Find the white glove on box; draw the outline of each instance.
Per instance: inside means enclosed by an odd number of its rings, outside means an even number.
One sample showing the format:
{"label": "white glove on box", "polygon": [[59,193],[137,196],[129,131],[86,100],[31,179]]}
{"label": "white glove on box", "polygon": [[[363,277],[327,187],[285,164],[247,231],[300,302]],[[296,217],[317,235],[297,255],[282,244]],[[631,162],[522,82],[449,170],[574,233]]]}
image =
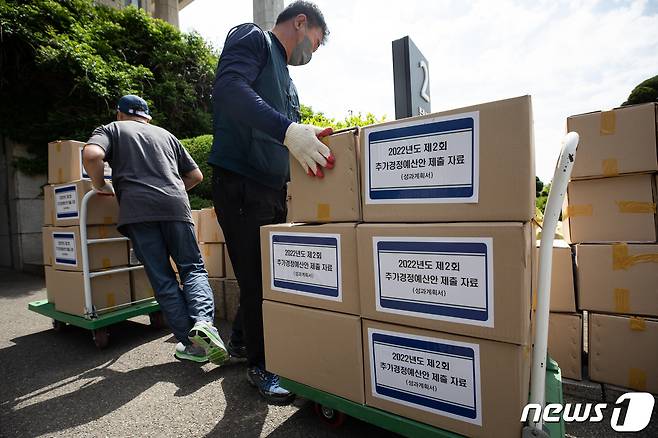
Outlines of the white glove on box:
{"label": "white glove on box", "polygon": [[[323,167],[328,167],[328,163],[327,158],[331,157],[331,152],[329,148],[318,139],[318,135],[326,129],[306,124],[293,123],[288,126],[283,144],[288,148],[290,152],[299,162],[308,175],[310,169],[314,175],[322,176],[322,171],[318,168],[318,164]],[[333,167],[331,158],[329,167]]]}

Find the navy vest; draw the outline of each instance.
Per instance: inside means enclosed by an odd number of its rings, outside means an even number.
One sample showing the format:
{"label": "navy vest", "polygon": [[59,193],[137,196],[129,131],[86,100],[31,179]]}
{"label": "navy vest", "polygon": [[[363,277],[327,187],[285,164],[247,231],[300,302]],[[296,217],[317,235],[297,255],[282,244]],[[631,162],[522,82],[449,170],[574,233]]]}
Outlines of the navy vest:
{"label": "navy vest", "polygon": [[[225,110],[215,115],[215,129],[212,149],[208,163],[245,176],[276,189],[282,188],[289,179],[289,150],[277,140],[264,132],[250,127],[246,124],[229,118]],[[268,60],[253,85],[254,90],[266,103],[295,123],[300,121],[300,109],[297,91],[289,74],[286,58],[273,40],[274,36],[269,32],[264,32],[268,51]]]}

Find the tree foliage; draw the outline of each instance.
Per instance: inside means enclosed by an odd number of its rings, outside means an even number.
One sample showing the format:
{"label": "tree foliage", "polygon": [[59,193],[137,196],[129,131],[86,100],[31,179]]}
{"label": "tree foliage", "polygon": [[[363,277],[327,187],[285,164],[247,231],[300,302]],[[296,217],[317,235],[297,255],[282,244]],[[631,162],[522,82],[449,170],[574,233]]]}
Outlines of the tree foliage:
{"label": "tree foliage", "polygon": [[546,205],[549,192],[550,192],[551,183],[543,184],[542,182],[542,188],[538,193],[536,199],[536,207],[543,213],[545,210]]}
{"label": "tree foliage", "polygon": [[312,107],[301,104],[301,123],[310,124],[323,127],[330,127],[336,130],[357,126],[364,126],[381,122],[385,120],[385,116],[378,118],[373,113],[368,113],[364,116],[360,113],[347,115],[344,119],[338,120],[328,117],[323,112],[314,112]]}
{"label": "tree foliage", "polygon": [[626,102],[623,103],[622,106],[652,102],[658,102],[658,75],[644,81],[635,87],[630,94]]}
{"label": "tree foliage", "polygon": [[212,132],[210,96],[217,58],[216,53],[198,34],[183,34],[166,22],[151,18],[141,10],[131,7],[120,10],[92,4],[92,0],[2,0],[0,7],[0,133],[27,145],[43,159],[48,141],[66,138],[85,140],[96,126],[114,120],[116,103],[121,95],[132,93],[143,96],[151,107],[154,123],[167,129],[179,137],[187,137]]}

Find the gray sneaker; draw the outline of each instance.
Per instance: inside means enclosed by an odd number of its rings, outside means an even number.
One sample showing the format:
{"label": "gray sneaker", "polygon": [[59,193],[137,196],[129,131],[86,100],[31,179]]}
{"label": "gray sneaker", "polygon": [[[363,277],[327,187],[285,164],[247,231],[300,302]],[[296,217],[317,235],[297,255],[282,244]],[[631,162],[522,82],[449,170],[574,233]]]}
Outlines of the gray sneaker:
{"label": "gray sneaker", "polygon": [[257,366],[247,368],[247,378],[251,385],[257,388],[262,397],[271,403],[282,404],[289,404],[294,400],[295,395],[280,385],[279,376],[263,369]]}
{"label": "gray sneaker", "polygon": [[225,363],[229,360],[229,354],[216,328],[208,322],[202,321],[196,323],[190,331],[188,335],[189,340],[195,345],[204,349],[210,361],[211,362],[217,365],[221,365]]}
{"label": "gray sneaker", "polygon": [[185,345],[180,342],[176,345],[174,356],[180,360],[186,360],[195,362],[200,363],[204,363],[208,362],[208,357],[204,349],[200,347],[193,345]]}

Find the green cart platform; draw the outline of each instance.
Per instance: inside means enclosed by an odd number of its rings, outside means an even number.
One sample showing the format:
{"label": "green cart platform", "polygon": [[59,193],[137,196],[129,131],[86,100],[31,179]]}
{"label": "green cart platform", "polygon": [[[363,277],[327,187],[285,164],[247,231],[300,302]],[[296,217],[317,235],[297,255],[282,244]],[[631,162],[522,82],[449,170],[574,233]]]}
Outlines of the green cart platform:
{"label": "green cart platform", "polygon": [[[315,411],[322,421],[333,427],[341,426],[347,415],[406,437],[421,438],[463,438],[463,436],[446,430],[436,428],[432,426],[374,408],[356,403],[343,398],[285,378],[281,378],[281,385],[290,391],[315,403]],[[546,403],[563,403],[561,373],[557,363],[549,358],[546,375]],[[558,423],[546,423],[545,427],[550,438],[564,438],[565,434],[564,421]]]}
{"label": "green cart platform", "polygon": [[144,266],[137,260],[133,262],[131,257],[130,266],[107,269],[91,272],[89,258],[89,245],[116,242],[128,242],[128,237],[117,237],[88,239],[87,230],[88,204],[92,197],[101,196],[93,190],[86,193],[81,200],[79,211],[56,212],[56,220],[78,218],[80,225],[80,261],[68,253],[64,254],[55,251],[54,258],[58,263],[71,266],[80,266],[83,279],[84,317],[61,312],[56,310],[54,304],[44,300],[29,303],[28,309],[53,319],[53,329],[60,331],[68,324],[91,331],[95,344],[100,348],[106,347],[109,342],[109,326],[136,316],[149,314],[151,324],[159,328],[166,325],[158,303],[152,298],[135,301],[117,306],[102,308],[98,308],[93,301],[92,290],[92,279],[117,273],[127,273],[132,271],[143,270]]}
{"label": "green cart platform", "polygon": [[52,303],[45,300],[30,302],[27,309],[51,318],[54,330],[61,331],[67,324],[85,329],[91,331],[94,343],[100,348],[105,348],[109,342],[109,326],[129,319],[138,316],[148,314],[151,324],[156,328],[161,328],[165,326],[165,322],[158,303],[154,299],[136,303],[98,316],[90,319],[57,311]]}

